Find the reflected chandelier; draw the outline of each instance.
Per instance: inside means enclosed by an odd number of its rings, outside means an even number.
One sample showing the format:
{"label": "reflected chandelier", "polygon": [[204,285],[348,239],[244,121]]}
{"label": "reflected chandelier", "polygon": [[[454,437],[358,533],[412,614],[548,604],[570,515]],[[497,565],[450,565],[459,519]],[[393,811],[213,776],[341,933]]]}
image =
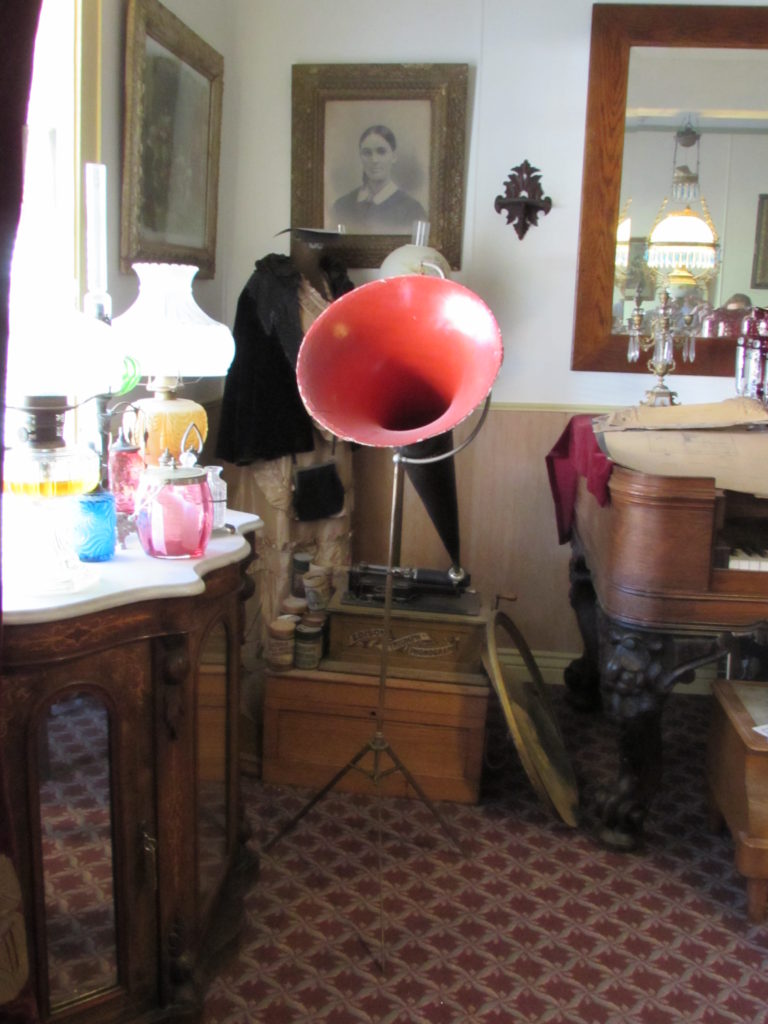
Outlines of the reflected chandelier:
{"label": "reflected chandelier", "polygon": [[[718,271],[719,257],[718,237],[705,200],[700,193],[699,176],[700,154],[700,133],[695,130],[689,120],[675,135],[671,196],[664,199],[649,237],[647,260],[648,266],[663,277],[668,286],[694,287],[711,279]],[[678,148],[689,149],[695,146],[696,170],[683,163],[678,164]],[[701,213],[694,212],[697,206]]]}

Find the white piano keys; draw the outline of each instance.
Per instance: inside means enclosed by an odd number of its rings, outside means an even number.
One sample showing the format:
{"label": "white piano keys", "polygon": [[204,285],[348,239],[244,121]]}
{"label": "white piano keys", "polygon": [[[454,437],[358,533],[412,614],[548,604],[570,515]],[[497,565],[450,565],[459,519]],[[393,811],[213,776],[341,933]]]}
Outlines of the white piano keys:
{"label": "white piano keys", "polygon": [[732,550],[729,555],[728,568],[744,571],[751,571],[768,572],[768,552],[763,551],[755,553],[745,551],[737,548]]}

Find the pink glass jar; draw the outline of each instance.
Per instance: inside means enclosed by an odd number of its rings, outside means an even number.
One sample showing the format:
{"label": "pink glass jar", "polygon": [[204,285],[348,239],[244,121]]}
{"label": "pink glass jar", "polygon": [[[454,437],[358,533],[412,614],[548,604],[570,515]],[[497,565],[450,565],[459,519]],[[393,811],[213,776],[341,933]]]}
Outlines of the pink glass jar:
{"label": "pink glass jar", "polygon": [[148,467],[141,478],[135,499],[135,517],[139,540],[145,552],[153,557],[174,559],[202,557],[212,533],[213,521],[213,504],[205,470],[199,467],[179,467],[173,458],[163,456],[159,465]]}

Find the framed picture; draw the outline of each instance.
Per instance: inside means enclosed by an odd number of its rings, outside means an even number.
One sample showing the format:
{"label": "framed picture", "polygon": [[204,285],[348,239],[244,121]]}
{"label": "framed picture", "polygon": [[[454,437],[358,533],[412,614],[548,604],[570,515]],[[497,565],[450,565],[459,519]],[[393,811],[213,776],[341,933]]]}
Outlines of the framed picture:
{"label": "framed picture", "polygon": [[214,277],[223,75],[223,57],[156,0],[128,0],[125,75],[125,105],[120,248],[120,268],[127,272],[135,262],[172,262],[198,265],[198,277]]}
{"label": "framed picture", "polygon": [[756,227],[751,285],[752,288],[768,288],[768,194],[759,194]]}
{"label": "framed picture", "polygon": [[460,268],[465,190],[465,154],[468,64],[325,64],[292,66],[292,172],[291,227],[315,227],[344,233],[335,245],[349,267],[378,267],[389,252],[411,240],[414,220],[429,222],[429,244],[441,252],[454,270]]}
{"label": "framed picture", "polygon": [[646,260],[648,241],[646,237],[633,237],[629,239],[628,264],[623,276],[622,294],[624,298],[634,300],[639,294],[641,301],[646,302],[654,299],[658,287],[654,273],[648,266]]}

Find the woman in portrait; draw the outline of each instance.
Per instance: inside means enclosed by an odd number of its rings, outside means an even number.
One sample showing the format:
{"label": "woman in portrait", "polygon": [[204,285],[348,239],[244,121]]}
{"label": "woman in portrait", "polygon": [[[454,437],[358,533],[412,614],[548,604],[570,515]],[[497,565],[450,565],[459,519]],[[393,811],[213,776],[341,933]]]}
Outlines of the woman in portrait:
{"label": "woman in portrait", "polygon": [[366,234],[410,234],[414,221],[427,221],[427,213],[419,202],[397,185],[393,179],[393,169],[397,159],[397,145],[394,133],[385,125],[372,125],[364,130],[358,142],[358,152],[362,167],[363,184],[337,199],[332,208],[332,218],[335,227],[342,227],[347,233]]}

